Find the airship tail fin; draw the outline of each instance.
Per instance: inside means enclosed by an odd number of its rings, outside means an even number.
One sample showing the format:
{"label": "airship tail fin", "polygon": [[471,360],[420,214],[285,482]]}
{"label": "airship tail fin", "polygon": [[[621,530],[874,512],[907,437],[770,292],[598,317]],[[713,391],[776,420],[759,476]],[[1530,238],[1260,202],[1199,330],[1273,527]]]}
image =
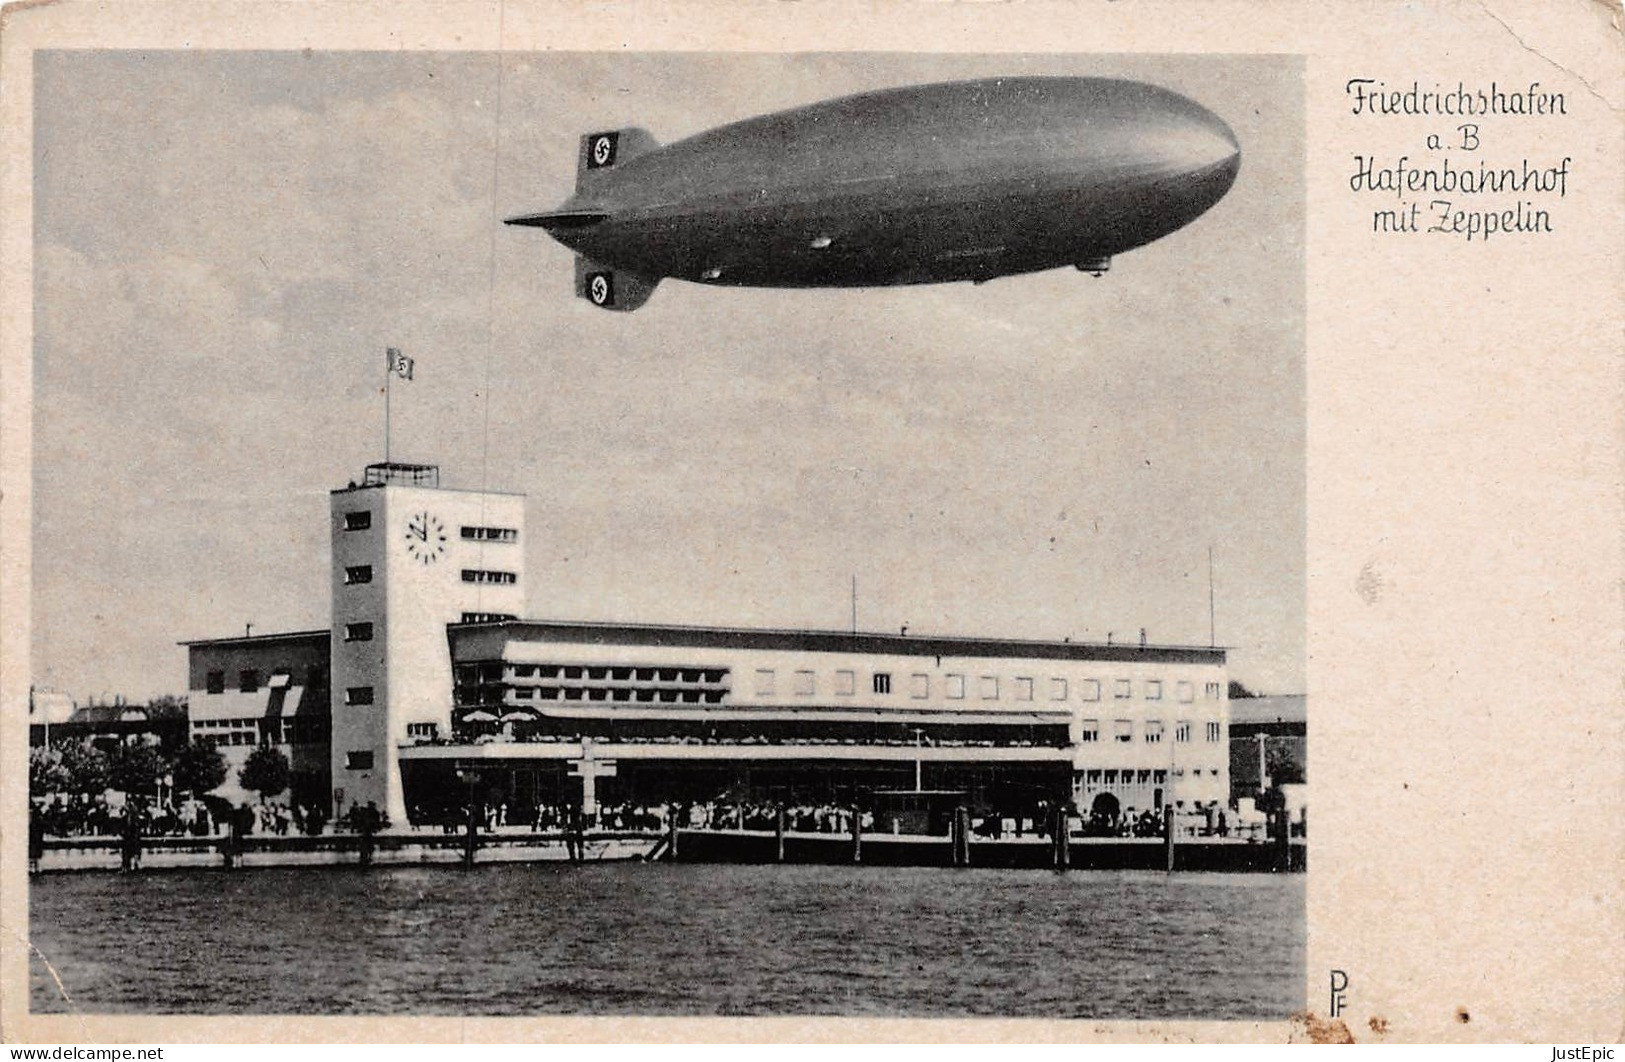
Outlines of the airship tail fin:
{"label": "airship tail fin", "polygon": [[639,127],[630,127],[617,130],[594,132],[581,137],[578,157],[577,186],[578,193],[589,187],[593,178],[600,171],[608,170],[637,156],[652,151],[660,146],[657,140],[646,130]]}
{"label": "airship tail fin", "polygon": [[649,299],[659,282],[659,277],[650,278],[602,265],[578,254],[575,261],[575,294],[600,308],[613,311],[632,311],[642,306]]}

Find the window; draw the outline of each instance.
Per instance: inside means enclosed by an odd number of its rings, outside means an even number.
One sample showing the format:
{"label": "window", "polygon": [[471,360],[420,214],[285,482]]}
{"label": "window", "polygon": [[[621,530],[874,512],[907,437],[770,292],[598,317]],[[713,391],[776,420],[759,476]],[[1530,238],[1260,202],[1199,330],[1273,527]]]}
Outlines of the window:
{"label": "window", "polygon": [[965,676],[961,674],[948,674],[946,678],[946,696],[952,699],[962,699],[965,695]]}
{"label": "window", "polygon": [[1146,743],[1156,744],[1162,742],[1164,733],[1164,723],[1160,720],[1149,720],[1145,722],[1144,733],[1144,739]]}
{"label": "window", "polygon": [[1205,684],[1205,696],[1210,699],[1220,699],[1222,688],[1220,683],[1216,682],[1209,682]]}
{"label": "window", "polygon": [[1101,682],[1097,679],[1086,679],[1081,682],[1081,696],[1084,701],[1099,702],[1101,695]]}
{"label": "window", "polygon": [[373,770],[374,754],[370,749],[361,751],[350,751],[346,753],[345,766],[347,770]]}
{"label": "window", "polygon": [[344,530],[350,531],[368,530],[371,526],[371,511],[353,511],[344,514]]}
{"label": "window", "polygon": [[1219,742],[1221,739],[1221,724],[1218,722],[1208,722],[1206,730],[1207,738],[1207,742]]}
{"label": "window", "polygon": [[1019,701],[1032,701],[1034,696],[1034,683],[1032,677],[1016,677],[1014,681],[1015,698]]}
{"label": "window", "polygon": [[1147,700],[1161,700],[1163,692],[1163,685],[1161,680],[1148,680],[1146,683],[1146,691],[1145,696]]}
{"label": "window", "polygon": [[890,673],[877,673],[873,673],[873,692],[876,694],[891,694],[891,677]]}
{"label": "window", "polygon": [[982,675],[980,679],[979,688],[981,699],[986,700],[999,700],[999,677],[992,675]]}
{"label": "window", "polygon": [[216,670],[207,672],[205,683],[206,694],[220,694],[224,692],[225,686],[225,675],[223,671]]}
{"label": "window", "polygon": [[492,612],[463,612],[461,622],[465,624],[501,622],[515,620],[516,616],[512,614]]}
{"label": "window", "polygon": [[757,669],[755,673],[756,677],[756,695],[772,695],[775,691],[775,672],[771,669]]}
{"label": "window", "polygon": [[838,670],[835,674],[835,692],[839,695],[850,696],[855,693],[855,673],[851,670]]}
{"label": "window", "polygon": [[470,526],[462,526],[460,530],[462,539],[471,541],[516,542],[518,534],[517,529],[494,527]]}
{"label": "window", "polygon": [[812,670],[798,669],[794,674],[795,694],[803,696],[809,696],[815,693],[815,675]]}
{"label": "window", "polygon": [[438,725],[431,722],[421,723],[409,723],[406,728],[408,737],[432,740],[437,737]]}
{"label": "window", "polygon": [[1194,691],[1193,684],[1188,681],[1178,681],[1176,688],[1176,693],[1178,700],[1184,703],[1189,703],[1193,701],[1194,697]]}
{"label": "window", "polygon": [[1114,738],[1117,743],[1128,743],[1132,741],[1133,735],[1133,724],[1131,720],[1125,719],[1117,719],[1114,724]]}
{"label": "window", "polygon": [[240,672],[239,679],[239,692],[250,693],[258,692],[260,684],[260,673],[253,669],[245,669]]}
{"label": "window", "polygon": [[371,622],[346,623],[344,638],[345,642],[364,642],[373,640],[374,626]]}
{"label": "window", "polygon": [[349,706],[359,706],[372,705],[374,701],[374,688],[370,686],[348,687],[345,692],[345,704]]}
{"label": "window", "polygon": [[1191,738],[1191,723],[1187,720],[1181,720],[1177,722],[1175,730],[1175,739],[1176,743],[1188,743]]}
{"label": "window", "polygon": [[1129,679],[1117,679],[1114,683],[1114,698],[1119,699],[1127,699],[1132,696],[1131,683]]}
{"label": "window", "polygon": [[461,573],[462,581],[466,583],[495,584],[506,585],[516,583],[517,579],[516,574],[511,572],[491,570],[463,569]]}
{"label": "window", "polygon": [[913,673],[910,678],[910,695],[917,699],[924,699],[930,696],[930,676],[924,673]]}
{"label": "window", "polygon": [[1051,678],[1051,699],[1055,701],[1066,701],[1068,694],[1067,680],[1063,678]]}
{"label": "window", "polygon": [[1080,742],[1099,742],[1099,719],[1084,719],[1081,724],[1079,738]]}
{"label": "window", "polygon": [[344,581],[346,585],[366,584],[372,582],[373,574],[372,566],[368,565],[346,566]]}

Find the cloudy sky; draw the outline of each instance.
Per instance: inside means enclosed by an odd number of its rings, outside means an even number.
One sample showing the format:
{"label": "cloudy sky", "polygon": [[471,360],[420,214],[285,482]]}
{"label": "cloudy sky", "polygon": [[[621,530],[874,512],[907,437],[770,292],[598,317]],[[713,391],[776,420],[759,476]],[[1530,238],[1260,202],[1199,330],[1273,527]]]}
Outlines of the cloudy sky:
{"label": "cloudy sky", "polygon": [[[416,358],[416,379],[395,391],[393,457],[440,463],[446,485],[527,493],[529,610],[532,617],[845,628],[854,574],[863,629],[1054,638],[1208,642],[1208,547],[1214,548],[1218,636],[1242,681],[1273,693],[1304,686],[1303,114],[1299,67],[1292,58],[876,55],[545,54],[496,56],[440,53],[48,52],[36,56],[35,681],[84,696],[184,691],[184,639],[327,625],[327,495],[383,456],[382,348],[396,344]],[[571,296],[572,256],[539,230],[502,227],[499,218],[557,206],[571,191],[580,132],[639,124],[665,142],[755,114],[867,89],[962,77],[1041,73],[1137,77],[1185,93],[1226,119],[1244,147],[1241,173],[1228,198],[1188,228],[1118,259],[1103,280],[1067,270],[972,285],[820,292],[718,289],[667,281],[639,312],[608,315]]]}

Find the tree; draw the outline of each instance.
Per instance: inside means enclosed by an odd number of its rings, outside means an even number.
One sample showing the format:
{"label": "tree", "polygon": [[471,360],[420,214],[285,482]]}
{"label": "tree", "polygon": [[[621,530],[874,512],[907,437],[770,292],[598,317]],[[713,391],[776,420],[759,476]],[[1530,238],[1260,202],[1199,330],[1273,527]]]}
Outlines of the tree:
{"label": "tree", "polygon": [[66,774],[68,792],[89,797],[99,795],[110,787],[110,764],[108,756],[89,744],[78,741],[66,741],[54,748],[58,762]]}
{"label": "tree", "polygon": [[72,791],[72,776],[63,764],[59,750],[33,746],[30,750],[30,797],[44,797],[52,794]]}
{"label": "tree", "polygon": [[286,790],[291,779],[291,766],[287,756],[280,749],[267,745],[260,745],[250,754],[239,772],[239,781],[243,788],[258,793],[261,803]]}
{"label": "tree", "polygon": [[1260,696],[1238,681],[1233,679],[1229,681],[1228,690],[1228,697],[1233,700],[1236,699],[1251,699]]}
{"label": "tree", "polygon": [[191,743],[177,750],[170,765],[175,789],[200,796],[217,788],[225,782],[228,772],[227,764],[223,755],[212,743],[195,738]]}
{"label": "tree", "polygon": [[145,795],[154,795],[160,778],[166,771],[166,762],[157,747],[143,742],[120,744],[109,758],[108,782],[111,788],[128,794]]}

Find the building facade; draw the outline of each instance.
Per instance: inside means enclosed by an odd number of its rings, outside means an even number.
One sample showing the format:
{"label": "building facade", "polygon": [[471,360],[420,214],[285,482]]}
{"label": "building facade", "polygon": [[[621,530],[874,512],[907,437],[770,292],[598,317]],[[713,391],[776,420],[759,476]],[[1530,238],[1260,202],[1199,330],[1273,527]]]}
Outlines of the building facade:
{"label": "building facade", "polygon": [[593,811],[604,801],[650,804],[730,798],[854,803],[874,793],[955,792],[988,811],[1071,802],[1083,816],[1223,805],[1230,794],[1226,652],[1218,648],[524,620],[524,498],[514,494],[443,489],[433,465],[370,465],[363,481],[330,494],[332,628],[322,631],[190,643],[194,731],[230,748],[320,734],[333,815],[372,802],[394,822],[444,818],[485,789],[521,819],[545,804]]}
{"label": "building facade", "polygon": [[239,772],[253,749],[262,745],[277,748],[288,758],[292,773],[289,798],[301,804],[326,803],[329,784],[329,630],[319,630],[185,642],[189,655],[188,708],[190,739],[211,743],[223,753],[228,769],[226,782],[215,792],[236,804],[257,799],[240,785]]}
{"label": "building facade", "polygon": [[369,466],[362,483],[331,493],[332,711],[331,774],[336,815],[350,806],[372,803],[397,823],[406,819],[397,755],[399,746],[449,732],[451,675],[444,634],[448,623],[520,615],[524,602],[523,498],[519,495],[443,489],[436,466],[394,463]]}
{"label": "building facade", "polygon": [[[1084,814],[1223,804],[1229,790],[1224,650],[848,633],[505,621],[448,628],[454,685],[449,741],[423,741],[402,753],[410,775],[432,762],[526,765],[544,795],[549,762],[579,777],[583,755],[613,764],[615,770],[580,782],[588,807],[606,796],[639,802],[680,791],[690,799],[746,788],[784,799],[850,802],[859,792],[916,787],[982,792],[995,804],[1072,801]],[[512,795],[521,808],[533,799],[521,787]]]}

